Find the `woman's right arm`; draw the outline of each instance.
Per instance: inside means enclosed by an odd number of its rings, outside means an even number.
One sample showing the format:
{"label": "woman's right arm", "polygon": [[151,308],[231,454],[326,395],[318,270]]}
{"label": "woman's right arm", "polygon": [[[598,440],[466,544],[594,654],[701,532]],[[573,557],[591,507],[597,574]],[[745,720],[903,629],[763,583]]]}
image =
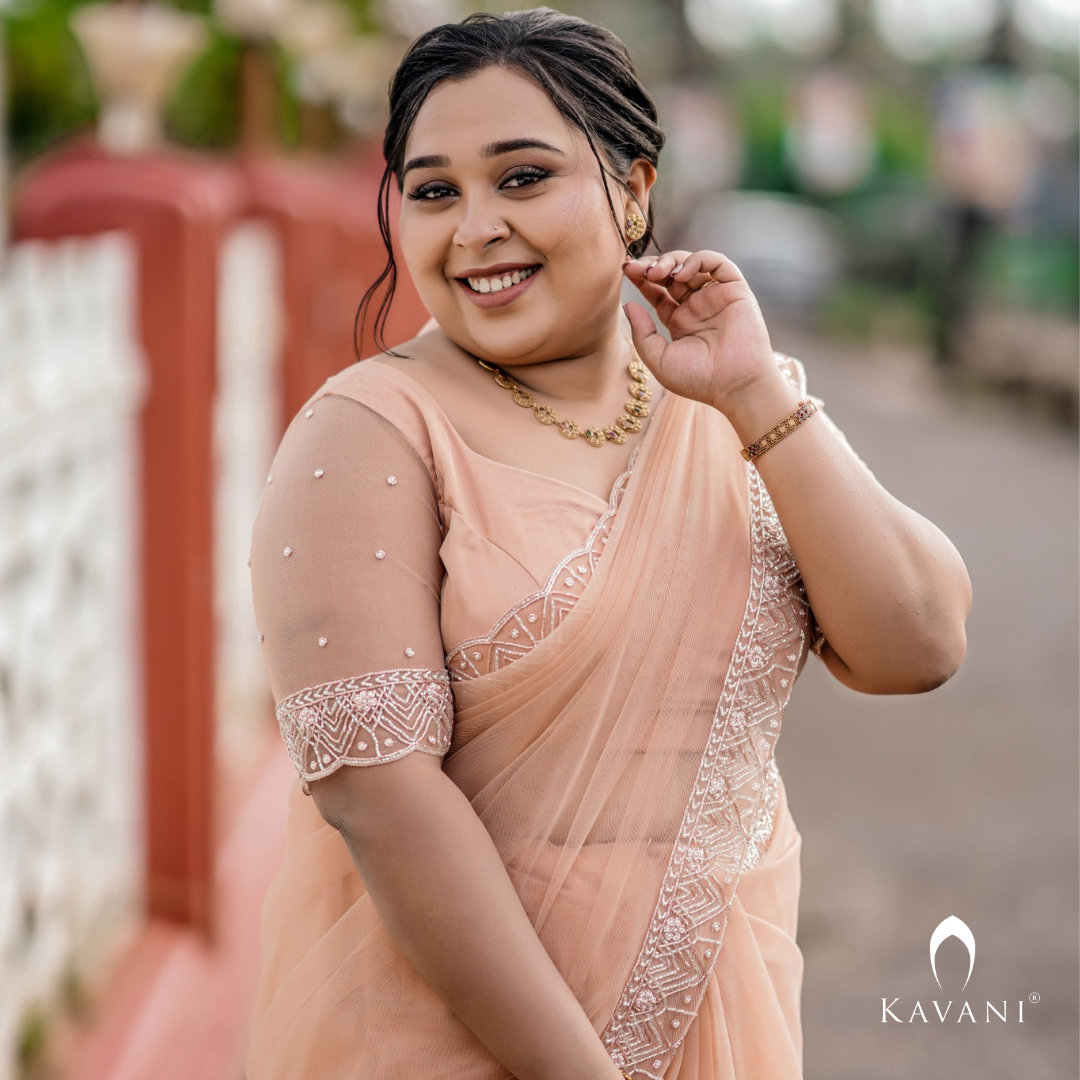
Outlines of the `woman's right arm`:
{"label": "woman's right arm", "polygon": [[489,834],[466,797],[440,767],[449,741],[452,708],[440,630],[442,525],[432,475],[411,442],[381,415],[348,396],[332,394],[317,399],[292,422],[277,455],[253,530],[251,568],[258,630],[286,744],[324,819],[339,831],[385,926],[405,958],[517,1080],[618,1080],[619,1074],[586,1014],[541,944]]}
{"label": "woman's right arm", "polygon": [[490,837],[465,795],[442,770],[440,759],[427,754],[415,753],[374,768],[344,768],[310,786],[322,817],[340,831],[379,914],[394,941],[419,974],[518,1080],[620,1080],[620,1075],[584,1011],[540,942]]}

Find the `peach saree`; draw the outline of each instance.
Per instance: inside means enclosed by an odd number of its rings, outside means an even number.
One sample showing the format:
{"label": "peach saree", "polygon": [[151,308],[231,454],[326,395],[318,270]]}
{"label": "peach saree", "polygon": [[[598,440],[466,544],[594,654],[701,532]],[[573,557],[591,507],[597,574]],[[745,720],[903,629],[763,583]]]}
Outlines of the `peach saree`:
{"label": "peach saree", "polygon": [[[485,459],[464,446],[435,400],[400,369],[367,360],[331,379],[292,423],[279,451],[253,533],[252,566],[257,615],[282,729],[299,777],[289,796],[288,853],[266,899],[263,918],[264,964],[247,1065],[247,1080],[504,1080],[508,1072],[413,971],[383,928],[342,840],[302,792],[306,782],[343,765],[370,766],[415,751],[437,754],[488,829],[534,928],[620,1067],[637,1080],[794,1080],[801,1076],[801,955],[795,943],[800,843],[774,759],[785,703],[807,653],[812,624],[799,574],[763,486],[721,413],[670,393],[661,401],[607,505],[570,485]],[[799,365],[782,358],[788,376],[801,382]]]}

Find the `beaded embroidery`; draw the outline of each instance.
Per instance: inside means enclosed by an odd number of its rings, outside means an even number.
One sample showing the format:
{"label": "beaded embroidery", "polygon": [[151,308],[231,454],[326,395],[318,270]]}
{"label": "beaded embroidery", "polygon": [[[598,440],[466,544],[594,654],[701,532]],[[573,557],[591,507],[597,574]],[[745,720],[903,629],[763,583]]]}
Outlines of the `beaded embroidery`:
{"label": "beaded embroidery", "polygon": [[717,959],[740,876],[759,861],[768,845],[780,792],[773,752],[787,698],[810,639],[810,615],[799,573],[774,510],[755,469],[748,467],[751,514],[751,572],[747,605],[709,737],[641,950],[602,1038],[614,1063],[630,1077],[659,1080],[697,1013]]}
{"label": "beaded embroidery", "polygon": [[634,466],[640,443],[632,452],[626,471],[616,479],[611,492],[608,506],[582,545],[563,558],[551,572],[543,588],[522,600],[501,617],[488,634],[461,642],[446,655],[445,660],[452,681],[461,681],[490,673],[520,658],[557,627],[575,603],[591,579],[597,562],[601,556]]}
{"label": "beaded embroidery", "polygon": [[306,788],[307,781],[325,777],[344,765],[369,765],[396,760],[415,749],[442,757],[449,748],[453,724],[453,701],[446,672],[427,669],[398,669],[374,672],[365,676],[324,683],[301,691],[282,700],[276,708],[276,716],[291,759]]}

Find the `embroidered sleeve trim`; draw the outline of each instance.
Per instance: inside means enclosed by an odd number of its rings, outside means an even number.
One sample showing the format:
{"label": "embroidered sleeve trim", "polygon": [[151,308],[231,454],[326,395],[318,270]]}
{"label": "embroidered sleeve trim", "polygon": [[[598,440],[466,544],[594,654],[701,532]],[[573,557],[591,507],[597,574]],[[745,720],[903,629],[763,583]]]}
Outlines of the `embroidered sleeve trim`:
{"label": "embroidered sleeve trim", "polygon": [[443,757],[450,746],[454,714],[448,675],[445,670],[418,669],[395,669],[313,686],[281,700],[275,711],[291,760],[305,786],[307,781],[326,777],[344,765],[365,766],[393,761],[415,750]]}
{"label": "embroidered sleeve trim", "polygon": [[773,755],[786,702],[810,637],[809,611],[799,573],[772,505],[756,471],[750,466],[751,544],[750,588],[745,612],[709,737],[642,948],[602,1038],[614,1063],[633,1079],[660,1080],[696,1016],[718,957],[740,876],[759,862],[768,846],[779,797],[779,778]]}
{"label": "embroidered sleeve trim", "polygon": [[627,470],[616,479],[609,498],[609,505],[582,545],[563,558],[555,567],[541,590],[526,597],[504,614],[487,634],[460,642],[444,658],[452,681],[462,681],[490,673],[522,657],[559,625],[588,584],[607,543],[611,528],[633,469],[640,443],[632,453]]}

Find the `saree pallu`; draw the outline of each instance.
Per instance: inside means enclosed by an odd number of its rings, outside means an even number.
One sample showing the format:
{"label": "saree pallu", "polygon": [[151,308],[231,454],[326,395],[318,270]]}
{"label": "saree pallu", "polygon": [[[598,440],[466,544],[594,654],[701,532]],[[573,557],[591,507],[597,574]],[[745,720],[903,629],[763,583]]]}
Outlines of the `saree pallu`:
{"label": "saree pallu", "polygon": [[[806,656],[811,622],[799,573],[763,486],[721,413],[670,394],[629,478],[603,554],[582,594],[549,634],[513,663],[454,685],[453,735],[443,768],[467,796],[489,832],[538,935],[619,1067],[635,1078],[694,1080],[794,1080],[802,1075],[799,1006],[802,960],[794,940],[799,883],[799,838],[773,758],[788,694]],[[416,1080],[502,1080],[509,1074],[407,963],[380,922],[340,835],[324,822],[297,782],[290,795],[287,857],[263,908],[264,967],[247,1066],[247,1080]]]}

